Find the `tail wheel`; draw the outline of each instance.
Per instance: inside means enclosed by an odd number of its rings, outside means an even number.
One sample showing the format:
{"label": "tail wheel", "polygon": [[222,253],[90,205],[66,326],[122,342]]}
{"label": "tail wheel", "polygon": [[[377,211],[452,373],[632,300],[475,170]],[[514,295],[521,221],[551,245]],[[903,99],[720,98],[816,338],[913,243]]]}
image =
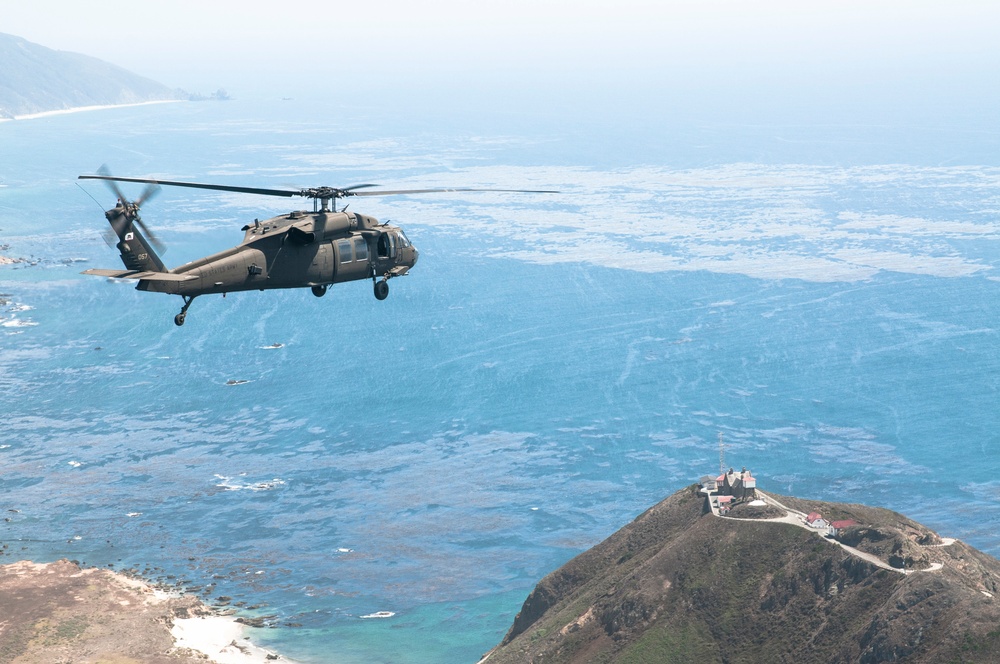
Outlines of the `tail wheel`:
{"label": "tail wheel", "polygon": [[183,325],[185,321],[186,315],[185,313],[180,313],[174,316],[174,321],[175,325],[179,326]]}
{"label": "tail wheel", "polygon": [[374,285],[374,294],[377,300],[385,300],[388,296],[389,292],[389,288],[388,284],[386,280],[377,281]]}
{"label": "tail wheel", "polygon": [[311,289],[312,294],[317,297],[321,297],[325,295],[327,290],[327,285],[313,285]]}

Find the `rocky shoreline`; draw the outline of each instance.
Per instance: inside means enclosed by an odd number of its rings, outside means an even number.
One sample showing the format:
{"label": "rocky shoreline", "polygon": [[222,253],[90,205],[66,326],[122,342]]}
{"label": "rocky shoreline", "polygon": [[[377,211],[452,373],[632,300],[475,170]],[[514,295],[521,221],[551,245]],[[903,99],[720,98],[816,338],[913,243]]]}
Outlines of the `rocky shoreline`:
{"label": "rocky shoreline", "polygon": [[141,580],[105,569],[83,568],[67,559],[45,564],[22,561],[0,566],[0,661],[13,664],[47,661],[122,661],[152,664],[180,663],[255,664],[287,660],[252,643],[243,631],[252,619],[239,619],[212,609],[195,597],[162,591]]}

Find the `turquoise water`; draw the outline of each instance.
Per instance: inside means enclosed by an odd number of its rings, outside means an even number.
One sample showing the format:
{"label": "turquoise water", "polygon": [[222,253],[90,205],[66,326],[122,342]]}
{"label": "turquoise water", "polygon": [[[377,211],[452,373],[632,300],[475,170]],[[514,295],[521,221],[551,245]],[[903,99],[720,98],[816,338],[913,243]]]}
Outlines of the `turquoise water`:
{"label": "turquoise water", "polygon": [[[718,467],[718,433],[725,435],[727,464],[753,468],[764,490],[890,507],[997,556],[1000,521],[997,318],[1000,168],[962,159],[962,142],[908,154],[903,130],[872,129],[862,158],[852,161],[848,130],[678,125],[667,142],[620,135],[594,142],[586,124],[396,115],[331,103],[309,107],[262,99],[220,104],[172,104],[0,123],[0,244],[29,262],[0,267],[0,397],[4,412],[0,446],[0,541],[9,546],[3,558],[76,559],[95,566],[138,567],[148,577],[258,606],[247,613],[275,616],[257,639],[302,662],[470,662],[498,642],[536,580],[665,496]],[[118,267],[117,255],[100,240],[105,220],[87,192],[109,207],[114,200],[102,186],[74,181],[105,162],[118,174],[274,187],[333,185],[556,187],[563,195],[370,199],[351,207],[401,225],[421,251],[420,264],[379,303],[366,282],[339,286],[319,300],[305,290],[198,298],[182,329],[171,323],[181,301],[78,274],[88,267]],[[174,265],[237,243],[243,223],[287,210],[288,201],[165,189],[143,211],[170,249],[163,260]]]}

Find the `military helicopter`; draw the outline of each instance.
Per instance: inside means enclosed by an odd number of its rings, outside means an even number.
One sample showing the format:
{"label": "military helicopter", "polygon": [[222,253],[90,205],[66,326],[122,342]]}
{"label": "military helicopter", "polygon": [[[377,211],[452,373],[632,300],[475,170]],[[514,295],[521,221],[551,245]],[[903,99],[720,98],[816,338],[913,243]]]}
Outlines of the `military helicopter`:
{"label": "military helicopter", "polygon": [[[314,295],[321,298],[332,284],[371,278],[376,299],[385,300],[389,292],[389,279],[406,275],[416,263],[420,253],[400,228],[359,213],[337,210],[337,200],[355,196],[380,196],[456,192],[558,193],[553,191],[463,188],[440,188],[397,190],[369,190],[376,184],[361,184],[340,188],[326,186],[296,190],[272,189],[113,176],[103,166],[96,175],[79,175],[79,179],[104,180],[118,199],[117,205],[104,213],[111,226],[109,244],[115,243],[126,270],[88,269],[83,274],[138,281],[136,290],[177,294],[183,298],[183,305],[173,322],[181,326],[194,299],[200,295],[255,290],[309,287]],[[159,191],[160,185],[284,197],[300,196],[313,199],[313,212],[297,211],[243,226],[244,238],[238,246],[168,270],[154,249],[163,247],[139,216],[139,207]],[[148,186],[134,202],[125,197],[116,182],[141,183]]]}

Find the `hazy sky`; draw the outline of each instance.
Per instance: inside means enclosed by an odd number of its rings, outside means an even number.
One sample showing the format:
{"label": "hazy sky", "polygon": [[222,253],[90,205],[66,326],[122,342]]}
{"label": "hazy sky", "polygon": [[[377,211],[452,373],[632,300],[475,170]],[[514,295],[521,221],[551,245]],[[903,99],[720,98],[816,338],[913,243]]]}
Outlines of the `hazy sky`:
{"label": "hazy sky", "polygon": [[993,97],[1000,75],[1000,3],[995,0],[756,0],[575,0],[465,0],[330,2],[303,0],[166,0],[154,4],[119,0],[0,0],[0,30],[52,48],[91,54],[172,86],[201,91],[222,87],[301,85],[307,80],[332,90],[363,86],[433,86],[441,82],[504,89],[566,87],[599,95],[644,90],[759,88],[813,88],[830,94],[886,94],[887,86],[913,95],[925,90],[938,97],[977,87]]}
{"label": "hazy sky", "polygon": [[580,67],[617,68],[642,59],[676,67],[767,66],[782,68],[801,65],[930,63],[936,60],[960,62],[997,55],[1000,6],[995,0],[790,1],[702,0],[621,0],[602,2],[591,0],[466,0],[330,2],[303,0],[167,0],[155,3],[114,0],[1,0],[0,30],[58,49],[84,52],[152,76],[181,80],[194,69],[242,69],[263,67],[267,72],[313,67],[327,74],[343,69],[369,69],[382,73],[436,66],[456,70],[500,67],[558,69]]}

